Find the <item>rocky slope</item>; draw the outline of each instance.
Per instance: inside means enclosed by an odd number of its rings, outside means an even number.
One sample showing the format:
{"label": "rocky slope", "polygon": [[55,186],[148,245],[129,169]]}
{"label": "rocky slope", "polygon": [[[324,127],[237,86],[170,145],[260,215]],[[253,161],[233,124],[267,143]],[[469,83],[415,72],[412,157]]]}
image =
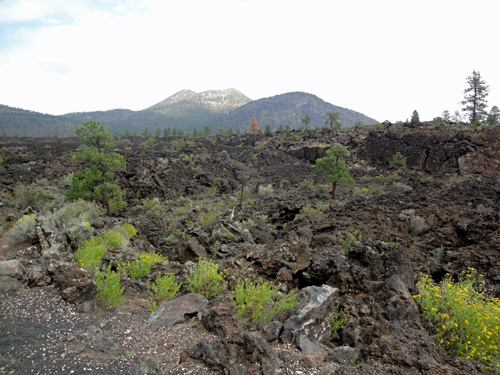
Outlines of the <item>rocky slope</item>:
{"label": "rocky slope", "polygon": [[[160,272],[171,272],[181,281],[185,267],[207,254],[227,271],[230,286],[240,279],[279,281],[283,292],[299,287],[299,306],[264,325],[252,326],[237,318],[229,298],[209,303],[197,299],[177,307],[181,322],[195,315],[204,331],[215,335],[215,339],[202,339],[179,352],[180,363],[232,374],[290,372],[289,364],[300,362],[300,370],[320,373],[455,374],[488,373],[483,364],[450,356],[435,343],[423,323],[413,297],[417,292],[415,285],[420,272],[429,274],[439,282],[447,272],[454,277],[471,266],[485,276],[485,294],[499,298],[499,215],[500,185],[498,181],[500,142],[497,128],[467,129],[464,124],[447,126],[431,124],[390,132],[388,123],[385,130],[360,129],[338,132],[328,130],[262,135],[200,138],[180,150],[172,148],[172,138],[157,138],[154,151],[143,151],[137,147],[144,139],[131,137],[131,147],[117,149],[127,160],[127,170],[116,175],[116,182],[127,191],[128,208],[119,216],[100,225],[107,228],[127,219],[132,220],[139,234],[132,239],[131,250],[155,251],[169,257],[169,264],[156,266],[140,282],[151,280]],[[96,288],[90,275],[74,264],[71,252],[78,248],[78,239],[63,229],[41,205],[34,208],[41,229],[34,241],[0,248],[1,259],[17,263],[12,284],[31,287],[55,285],[65,300],[78,304],[80,311],[91,311]],[[76,170],[70,154],[79,144],[76,139],[1,140],[3,162],[0,166],[0,190],[12,193],[18,183],[36,183],[45,194],[53,196],[52,204],[58,206],[65,175]],[[334,143],[344,144],[351,153],[348,165],[357,184],[339,186],[334,203],[329,198],[330,186],[310,165]],[[349,324],[332,339],[324,320],[337,303],[349,316]],[[5,233],[25,210],[4,196],[0,223]],[[158,216],[145,212],[140,200],[145,198],[158,198],[162,209]],[[241,187],[250,187],[250,202],[232,213],[231,202],[238,202]],[[398,151],[408,157],[407,171],[393,169],[389,162]],[[199,213],[210,209],[221,213],[210,225],[201,225]],[[425,221],[418,229],[400,213],[410,209]],[[102,265],[133,256],[133,252],[107,253]],[[145,296],[145,291],[130,279],[121,280],[129,292]],[[339,245],[357,229],[363,237],[349,246]],[[193,206],[179,211],[179,197],[192,199]],[[157,320],[136,303],[134,311],[141,310],[153,327]],[[259,185],[274,187],[271,195],[258,195]],[[288,355],[279,342],[302,351]],[[309,206],[324,208],[315,214],[302,210]],[[180,298],[194,298],[184,290]],[[241,226],[250,220],[254,223],[248,228]],[[178,242],[166,241],[171,234]]]}

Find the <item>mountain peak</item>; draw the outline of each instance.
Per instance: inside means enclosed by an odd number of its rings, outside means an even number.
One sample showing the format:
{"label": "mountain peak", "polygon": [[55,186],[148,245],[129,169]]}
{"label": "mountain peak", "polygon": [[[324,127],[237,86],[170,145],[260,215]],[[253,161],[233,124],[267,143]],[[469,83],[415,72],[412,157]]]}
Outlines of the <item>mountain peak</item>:
{"label": "mountain peak", "polygon": [[197,108],[201,107],[210,112],[219,113],[226,113],[231,110],[239,107],[250,102],[250,99],[234,88],[228,88],[230,89],[218,90],[210,90],[199,93],[186,89],[180,91],[160,102],[144,110],[158,113],[165,114],[176,111],[175,107],[182,105],[183,107],[192,106]]}

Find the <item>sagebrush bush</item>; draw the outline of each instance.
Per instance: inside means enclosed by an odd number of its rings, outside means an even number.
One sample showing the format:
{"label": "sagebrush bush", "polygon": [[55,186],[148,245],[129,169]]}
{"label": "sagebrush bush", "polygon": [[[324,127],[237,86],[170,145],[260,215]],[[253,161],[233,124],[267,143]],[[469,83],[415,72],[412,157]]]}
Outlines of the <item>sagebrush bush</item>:
{"label": "sagebrush bush", "polygon": [[103,208],[95,203],[80,199],[66,204],[54,213],[61,221],[65,227],[72,226],[83,221],[88,221],[92,225],[96,224],[106,214]]}
{"label": "sagebrush bush", "polygon": [[164,211],[160,203],[158,198],[149,199],[151,198],[144,198],[146,199],[142,199],[142,208],[145,212],[150,213],[157,217],[161,216]]}
{"label": "sagebrush bush", "polygon": [[186,197],[182,197],[178,200],[176,205],[180,207],[191,207],[193,206],[192,201],[190,198]]}
{"label": "sagebrush bush", "polygon": [[499,368],[500,364],[500,336],[498,332],[500,325],[500,300],[496,298],[485,298],[481,289],[481,275],[478,276],[475,269],[469,268],[467,272],[463,272],[458,283],[454,283],[451,276],[447,275],[439,285],[434,284],[430,276],[422,274],[417,286],[419,294],[414,296],[415,300],[421,307],[423,322],[434,336],[435,342],[444,348],[450,354],[464,358],[476,360],[484,363],[488,366]]}
{"label": "sagebrush bush", "polygon": [[160,275],[150,287],[148,281],[148,293],[150,300],[148,306],[150,311],[155,311],[158,305],[165,301],[168,301],[174,299],[177,293],[181,289],[181,284],[176,282],[174,274],[165,274],[162,276]]}
{"label": "sagebrush bush", "polygon": [[35,213],[30,215],[26,215],[19,219],[7,233],[10,243],[15,243],[25,241],[32,238],[36,237],[36,228]]}
{"label": "sagebrush bush", "polygon": [[315,208],[309,205],[307,205],[301,209],[300,213],[295,216],[294,220],[297,220],[304,217],[315,219],[321,217],[323,214],[323,210],[326,207],[322,206],[321,205],[321,209],[319,208]]}
{"label": "sagebrush bush", "polygon": [[299,187],[306,190],[310,190],[314,185],[314,181],[312,180],[303,180],[303,181],[299,183]]}
{"label": "sagebrush bush", "polygon": [[248,322],[255,323],[259,321],[272,321],[279,312],[295,307],[298,303],[297,296],[297,291],[294,289],[287,294],[279,293],[279,286],[274,286],[268,282],[255,283],[240,280],[236,284],[233,294],[235,307],[238,312],[236,316],[245,318]]}
{"label": "sagebrush bush", "polygon": [[38,186],[32,185],[25,186],[25,185],[21,183],[13,188],[13,194],[5,194],[4,197],[7,202],[12,205],[17,207],[22,210],[26,209],[27,207],[31,207],[38,210],[42,209],[46,203],[54,198],[53,196],[46,193],[41,190]]}
{"label": "sagebrush bush", "polygon": [[178,241],[178,239],[174,236],[176,235],[170,234],[169,236],[165,238],[165,243],[169,246],[176,244]]}
{"label": "sagebrush bush", "polygon": [[258,189],[258,194],[264,196],[265,196],[269,195],[273,193],[273,188],[271,184],[270,184],[266,186],[260,185]]}
{"label": "sagebrush bush", "polygon": [[196,293],[204,295],[208,300],[215,300],[217,296],[225,290],[226,286],[225,278],[226,276],[224,272],[219,272],[219,266],[211,260],[202,259],[198,261],[196,265],[186,271],[185,277],[187,290],[192,293]]}
{"label": "sagebrush bush", "polygon": [[216,210],[209,210],[205,212],[200,212],[199,216],[200,222],[201,225],[206,226],[210,225],[219,215],[220,217],[221,212]]}
{"label": "sagebrush bush", "polygon": [[120,278],[120,274],[112,271],[110,265],[107,270],[95,272],[94,276],[97,286],[97,294],[95,298],[98,305],[105,307],[117,307],[125,303],[123,296],[124,287],[121,287]]}

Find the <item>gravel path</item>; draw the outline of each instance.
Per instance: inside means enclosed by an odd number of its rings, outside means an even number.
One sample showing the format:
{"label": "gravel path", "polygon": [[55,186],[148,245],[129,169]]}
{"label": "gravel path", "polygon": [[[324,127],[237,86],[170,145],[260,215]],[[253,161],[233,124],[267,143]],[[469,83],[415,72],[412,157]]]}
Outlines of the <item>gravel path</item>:
{"label": "gravel path", "polygon": [[[0,374],[142,374],[155,371],[167,374],[212,374],[206,368],[177,368],[178,356],[171,353],[172,349],[178,348],[179,344],[166,344],[158,338],[162,336],[161,330],[151,333],[143,317],[133,318],[124,314],[122,319],[106,314],[99,316],[76,313],[75,306],[67,303],[61,299],[57,291],[52,286],[13,293],[0,293]],[[105,341],[93,340],[92,332],[98,332],[101,327],[108,328],[102,336]],[[108,348],[105,340],[110,337],[119,342],[118,349]],[[185,339],[180,341],[188,345],[190,336],[180,329],[175,331]],[[147,359],[147,352],[154,354],[158,359],[154,362]],[[128,355],[124,353],[129,346]],[[158,345],[162,346],[163,354]]]}

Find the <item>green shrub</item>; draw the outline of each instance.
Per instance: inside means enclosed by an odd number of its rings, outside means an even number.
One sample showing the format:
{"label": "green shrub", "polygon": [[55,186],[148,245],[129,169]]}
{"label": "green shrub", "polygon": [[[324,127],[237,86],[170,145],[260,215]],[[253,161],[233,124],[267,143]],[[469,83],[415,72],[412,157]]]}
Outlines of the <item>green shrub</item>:
{"label": "green shrub", "polygon": [[395,167],[400,169],[405,170],[407,166],[406,161],[407,158],[403,156],[400,152],[397,152],[396,154],[390,162],[391,165]]}
{"label": "green shrub", "polygon": [[303,181],[299,183],[299,187],[306,190],[310,190],[314,185],[314,181],[312,180],[303,180]]}
{"label": "green shrub", "polygon": [[348,249],[352,242],[356,241],[360,241],[362,239],[362,235],[361,235],[359,230],[357,229],[352,233],[348,233],[348,236],[342,241],[341,246],[344,249]]}
{"label": "green shrub", "polygon": [[251,160],[255,160],[253,161],[258,160],[258,156],[255,154],[254,153],[251,157]]}
{"label": "green shrub", "polygon": [[384,130],[384,126],[385,125],[378,123],[374,125],[374,129],[377,130]]}
{"label": "green shrub", "polygon": [[4,157],[0,156],[0,164],[4,163],[3,162],[3,158]]}
{"label": "green shrub", "polygon": [[142,204],[142,208],[146,213],[150,213],[155,216],[157,217],[161,216],[164,211],[160,203],[158,198],[152,198],[154,199],[146,198],[141,200]]}
{"label": "green shrub", "polygon": [[101,258],[103,257],[107,250],[105,246],[101,245],[88,245],[80,247],[74,254],[75,260],[78,265],[83,268],[92,271],[96,269],[99,266]]}
{"label": "green shrub", "polygon": [[207,194],[210,196],[215,196],[217,191],[217,188],[215,187],[209,187],[207,190]]}
{"label": "green shrub", "polygon": [[221,213],[219,211],[215,210],[209,210],[206,212],[200,212],[199,216],[200,222],[201,225],[206,226],[210,225]]}
{"label": "green shrub", "polygon": [[187,270],[185,276],[187,290],[192,293],[196,293],[204,295],[208,299],[215,300],[217,296],[225,290],[226,286],[225,278],[226,276],[224,272],[219,272],[219,266],[211,260],[201,259],[195,266]]}
{"label": "green shrub", "polygon": [[331,333],[332,337],[336,337],[338,330],[342,327],[347,326],[349,323],[348,317],[346,315],[339,306],[339,304],[337,304],[334,311],[332,312],[328,318],[328,321],[330,325],[331,329]]}
{"label": "green shrub", "polygon": [[170,246],[175,244],[179,241],[178,240],[173,234],[170,234],[169,236],[165,238],[165,242],[167,246]]}
{"label": "green shrub", "polygon": [[25,186],[21,183],[14,187],[13,194],[6,194],[5,198],[21,210],[31,207],[37,209],[42,209],[46,203],[50,200],[54,199],[54,197],[50,195],[43,192],[39,187],[32,185]]}
{"label": "green shrub", "polygon": [[301,209],[300,213],[295,216],[294,220],[297,220],[304,217],[315,219],[321,217],[323,213],[321,209],[311,207],[309,204]]}
{"label": "green shrub", "polygon": [[499,349],[500,345],[500,337],[497,333],[500,326],[500,300],[496,298],[487,299],[481,289],[481,275],[478,276],[476,270],[469,268],[467,272],[463,272],[458,283],[453,282],[451,276],[447,275],[439,285],[434,285],[429,275],[422,275],[417,285],[419,294],[414,296],[415,300],[421,307],[423,322],[434,336],[435,342],[444,348],[450,354],[468,359],[480,361],[491,367],[500,367],[500,361]]}
{"label": "green shrub", "polygon": [[168,262],[168,258],[165,257],[159,254],[145,252],[137,254],[134,258],[134,261],[130,262],[122,262],[118,264],[119,270],[128,270],[128,274],[129,278],[136,280],[140,279],[145,275],[149,273],[151,266],[157,263],[162,262]]}
{"label": "green shrub", "polygon": [[264,186],[260,185],[258,189],[258,194],[264,196],[266,196],[272,194],[273,190],[273,188],[271,184],[267,185],[269,186]]}
{"label": "green shrub", "polygon": [[93,225],[100,221],[100,220],[105,213],[103,208],[93,202],[87,201],[80,199],[66,204],[54,213],[60,219],[64,226],[72,226],[83,221],[88,221],[92,225]]}
{"label": "green shrub", "polygon": [[426,175],[424,176],[422,176],[420,180],[422,182],[434,182],[434,178],[430,176]]}
{"label": "green shrub", "polygon": [[10,243],[15,243],[24,241],[36,237],[36,227],[35,214],[30,215],[26,215],[19,219],[7,233]]}
{"label": "green shrub", "polygon": [[130,147],[131,141],[128,139],[123,139],[122,141],[122,145],[125,149],[126,148]]}
{"label": "green shrub", "polygon": [[88,240],[84,240],[81,247],[74,254],[77,264],[85,269],[92,270],[99,265],[101,259],[104,255],[107,249],[115,249],[126,248],[126,246],[130,237],[136,234],[135,228],[130,224],[124,224],[123,226],[108,230],[99,235],[94,236]]}
{"label": "green shrub", "polygon": [[191,207],[193,206],[192,201],[190,198],[186,197],[180,197],[176,205],[180,207]]}
{"label": "green shrub", "polygon": [[258,148],[262,148],[260,149],[264,148],[264,143],[259,141],[258,141],[256,142],[255,143],[255,147]]}
{"label": "green shrub", "polygon": [[279,286],[274,286],[268,282],[257,283],[238,281],[233,292],[235,308],[238,312],[236,316],[245,318],[248,322],[255,323],[259,321],[272,321],[279,312],[295,307],[298,303],[296,290],[292,290],[287,294],[283,294],[279,292]]}
{"label": "green shrub", "polygon": [[148,284],[148,293],[150,301],[148,305],[150,311],[155,311],[158,305],[165,301],[168,301],[174,299],[177,293],[181,289],[181,284],[176,282],[174,274],[167,274],[158,277],[153,284],[149,288],[149,281]]}
{"label": "green shrub", "polygon": [[171,143],[171,147],[174,149],[179,149],[185,147],[185,141],[183,140],[172,140]]}
{"label": "green shrub", "polygon": [[389,131],[393,133],[394,133],[398,130],[397,129],[396,125],[393,125],[389,127]]}
{"label": "green shrub", "polygon": [[124,288],[121,287],[120,280],[120,274],[112,271],[110,265],[107,270],[101,271],[97,271],[94,276],[97,286],[97,290],[96,301],[100,306],[105,307],[117,307],[125,303],[125,301],[122,295],[123,295]]}

